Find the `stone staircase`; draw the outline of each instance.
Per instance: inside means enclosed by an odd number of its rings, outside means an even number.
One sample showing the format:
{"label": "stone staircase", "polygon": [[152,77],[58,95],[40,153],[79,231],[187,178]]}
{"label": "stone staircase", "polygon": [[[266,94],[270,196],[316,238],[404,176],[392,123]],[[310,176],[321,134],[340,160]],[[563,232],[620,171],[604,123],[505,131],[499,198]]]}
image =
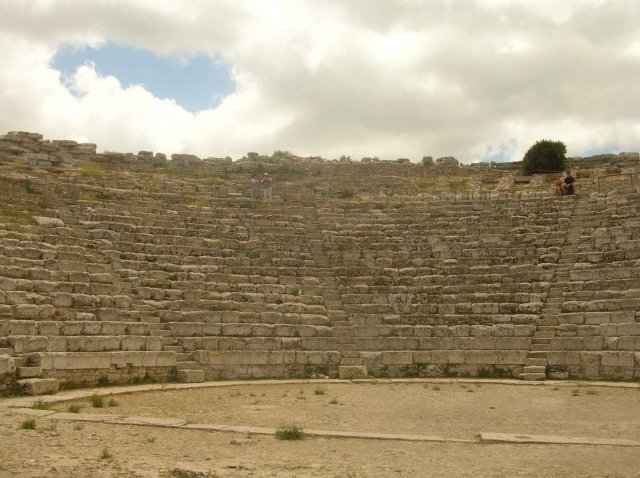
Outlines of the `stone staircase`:
{"label": "stone staircase", "polygon": [[330,258],[325,251],[325,247],[316,207],[305,208],[305,213],[307,229],[311,251],[315,262],[320,269],[320,279],[322,283],[322,294],[327,312],[331,322],[340,356],[340,363],[338,368],[339,378],[347,379],[367,377],[367,368],[357,349],[353,327],[345,311]]}
{"label": "stone staircase", "polygon": [[[578,251],[575,242],[580,237],[581,212],[587,200],[580,197],[570,198],[574,202],[571,208],[569,228],[565,236],[554,272],[554,276],[532,338],[530,348],[524,363],[523,372],[519,375],[519,379],[536,381],[544,380],[548,377],[562,379],[568,378],[568,373],[564,371],[548,371],[548,363],[547,352],[551,350],[551,342],[556,333],[558,322],[558,316],[567,291],[569,279],[569,271],[573,260],[571,255]],[[564,227],[561,223],[560,227]]]}

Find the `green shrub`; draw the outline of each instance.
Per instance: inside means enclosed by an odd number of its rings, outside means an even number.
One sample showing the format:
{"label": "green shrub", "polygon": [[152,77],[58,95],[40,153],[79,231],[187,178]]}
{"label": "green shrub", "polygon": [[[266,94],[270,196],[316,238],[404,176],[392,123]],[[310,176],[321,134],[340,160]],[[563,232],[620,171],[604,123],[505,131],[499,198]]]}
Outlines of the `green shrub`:
{"label": "green shrub", "polygon": [[522,173],[525,175],[531,175],[537,173],[547,173],[563,171],[565,169],[566,153],[566,145],[560,141],[542,140],[535,143],[526,153],[522,162]]}
{"label": "green shrub", "polygon": [[36,428],[36,422],[34,418],[30,418],[23,421],[20,426],[20,429],[31,430],[35,430]]}
{"label": "green shrub", "polygon": [[103,375],[102,377],[101,375],[97,381],[97,386],[100,387],[106,387],[110,385],[110,384],[109,380],[107,376]]}
{"label": "green shrub", "polygon": [[89,397],[89,400],[94,408],[103,408],[104,406],[104,400],[103,396],[95,394]]}
{"label": "green shrub", "polygon": [[104,172],[102,168],[99,164],[91,162],[86,162],[79,165],[78,168],[81,174],[88,177],[98,178],[103,176]]}
{"label": "green shrub", "polygon": [[426,166],[429,166],[434,164],[434,160],[432,156],[424,156],[422,159],[422,164]]}
{"label": "green shrub", "polygon": [[277,439],[282,440],[303,440],[304,436],[303,430],[298,427],[294,425],[283,425],[278,428],[275,435]]}
{"label": "green shrub", "polygon": [[72,404],[67,407],[67,412],[70,413],[79,413],[81,406],[77,404]]}
{"label": "green shrub", "polygon": [[254,250],[247,253],[247,257],[252,260],[260,258],[261,255],[260,251]]}

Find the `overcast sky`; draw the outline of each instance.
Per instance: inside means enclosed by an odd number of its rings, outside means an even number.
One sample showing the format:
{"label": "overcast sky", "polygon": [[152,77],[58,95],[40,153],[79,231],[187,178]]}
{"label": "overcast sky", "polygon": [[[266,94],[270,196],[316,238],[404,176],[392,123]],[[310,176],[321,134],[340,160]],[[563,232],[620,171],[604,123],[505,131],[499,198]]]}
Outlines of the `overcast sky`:
{"label": "overcast sky", "polygon": [[520,160],[528,147],[539,139],[563,140],[570,155],[640,150],[640,0],[177,0],[0,0],[0,133],[16,130],[39,132],[52,139],[70,139],[98,143],[98,150],[179,152],[236,158],[251,150],[267,154],[282,148],[303,155],[397,158],[452,155],[466,163],[484,160]]}

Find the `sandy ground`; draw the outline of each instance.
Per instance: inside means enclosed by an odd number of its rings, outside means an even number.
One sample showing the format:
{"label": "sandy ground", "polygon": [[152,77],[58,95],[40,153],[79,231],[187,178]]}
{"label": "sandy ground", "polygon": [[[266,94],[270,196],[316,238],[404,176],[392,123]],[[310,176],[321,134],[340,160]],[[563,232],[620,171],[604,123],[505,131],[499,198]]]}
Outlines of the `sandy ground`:
{"label": "sandy ground", "polygon": [[[301,441],[280,441],[271,436],[248,436],[243,434],[90,423],[62,422],[37,417],[37,430],[19,429],[26,417],[0,409],[0,477],[165,477],[175,467],[213,472],[211,476],[228,477],[462,477],[640,477],[640,449],[608,446],[423,443],[311,437]],[[138,393],[116,396],[118,406],[94,410],[87,400],[78,401],[84,413],[111,413],[128,416],[180,417],[195,423],[274,426],[292,422],[303,428],[439,435],[454,438],[475,438],[480,431],[640,439],[640,389],[608,389],[584,386],[538,387],[477,384],[328,384],[266,385]],[[73,401],[51,407],[64,411]],[[102,458],[105,449],[110,457]]]}

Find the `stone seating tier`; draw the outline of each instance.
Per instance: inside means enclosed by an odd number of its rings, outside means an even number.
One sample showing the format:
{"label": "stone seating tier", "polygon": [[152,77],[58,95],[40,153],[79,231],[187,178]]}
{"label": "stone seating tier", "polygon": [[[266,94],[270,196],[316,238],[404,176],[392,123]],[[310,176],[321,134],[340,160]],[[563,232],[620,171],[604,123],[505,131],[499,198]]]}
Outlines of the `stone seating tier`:
{"label": "stone seating tier", "polygon": [[340,367],[380,376],[475,374],[502,376],[545,377],[638,378],[640,367],[638,274],[640,193],[616,188],[606,195],[593,192],[597,176],[615,163],[624,172],[638,171],[637,154],[606,157],[605,162],[576,160],[579,198],[549,198],[549,177],[518,178],[514,165],[491,168],[480,165],[430,169],[418,165],[381,163],[353,164],[293,160],[297,176],[278,178],[273,202],[255,201],[245,195],[252,169],[277,164],[204,162],[168,163],[161,156],[96,154],[94,145],[44,141],[40,135],[13,133],[0,138],[0,193],[7,207],[0,208],[0,353],[12,353],[19,374],[30,374],[35,363],[43,375],[90,385],[103,377],[116,381],[174,377],[178,371],[198,370],[208,378],[338,375]]}

